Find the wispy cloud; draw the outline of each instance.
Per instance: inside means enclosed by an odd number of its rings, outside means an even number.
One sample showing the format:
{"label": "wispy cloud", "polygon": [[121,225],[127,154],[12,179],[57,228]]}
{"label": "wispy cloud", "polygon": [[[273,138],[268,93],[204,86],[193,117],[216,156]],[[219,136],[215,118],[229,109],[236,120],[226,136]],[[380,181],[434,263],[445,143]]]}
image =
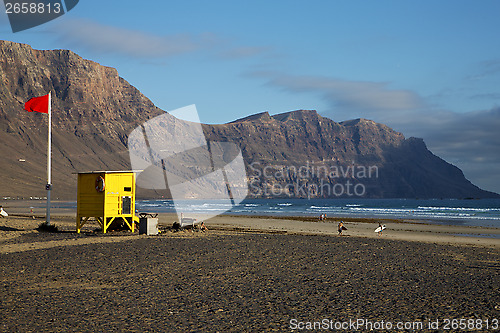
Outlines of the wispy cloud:
{"label": "wispy cloud", "polygon": [[[422,134],[428,141],[433,142],[433,146],[441,152],[455,155],[457,161],[463,160],[470,156],[472,160],[483,161],[490,161],[495,160],[500,163],[500,136],[496,133],[500,127],[500,108],[496,107],[489,110],[460,113],[448,111],[435,111],[421,112],[414,115],[406,121],[395,124],[398,127],[404,127],[410,135]],[[473,151],[465,151],[470,148]]]}
{"label": "wispy cloud", "polygon": [[271,47],[251,46],[241,46],[239,47],[234,47],[227,50],[221,52],[219,55],[224,58],[233,59],[252,57],[258,56],[269,53],[272,49]]}
{"label": "wispy cloud", "polygon": [[236,60],[243,58],[249,58],[272,54],[272,47],[264,46],[234,46],[230,40],[210,33],[206,33],[198,35],[189,34],[157,35],[135,30],[106,25],[87,19],[73,19],[69,18],[49,27],[50,31],[57,34],[60,42],[68,48],[77,49],[85,49],[97,53],[115,54],[150,60],[200,51],[213,50],[213,54],[224,59]]}
{"label": "wispy cloud", "polygon": [[469,98],[473,99],[478,100],[500,100],[500,93],[482,93],[480,94],[473,95]]}
{"label": "wispy cloud", "polygon": [[500,136],[498,132],[500,125],[500,107],[496,107],[489,110],[470,112],[466,113],[442,112],[432,122],[433,113],[416,115],[405,124],[400,125],[403,129],[407,127],[407,132],[424,138],[431,150],[437,155],[462,168],[467,177],[480,187],[500,192]]}
{"label": "wispy cloud", "polygon": [[326,77],[291,75],[274,72],[254,72],[249,75],[260,77],[267,79],[267,84],[293,93],[312,93],[317,94],[323,98],[331,106],[331,110],[336,116],[335,120],[346,120],[338,117],[347,117],[361,113],[364,117],[389,112],[393,118],[395,112],[399,112],[398,117],[404,117],[408,111],[417,110],[426,106],[424,99],[414,92],[409,90],[393,89],[389,88],[389,84],[384,82],[377,82],[357,81]]}
{"label": "wispy cloud", "polygon": [[294,93],[301,92],[309,92],[318,93],[331,103],[331,105],[339,108],[353,110],[361,109],[380,110],[405,110],[419,108],[423,106],[423,100],[416,94],[408,90],[404,90],[390,89],[387,83],[381,82],[371,82],[355,81],[324,77],[310,76],[295,76],[284,74],[269,72],[257,72],[252,75],[259,76],[268,78],[268,84],[274,86],[287,90]]}
{"label": "wispy cloud", "polygon": [[134,30],[105,25],[97,22],[85,19],[66,19],[64,22],[51,26],[50,30],[58,33],[61,43],[69,48],[75,48],[73,47],[88,49],[94,52],[117,54],[133,57],[142,58],[157,58],[177,55],[195,51],[202,48],[209,48],[217,41],[213,35],[207,34],[196,36],[188,34],[167,35],[163,36],[150,34]]}
{"label": "wispy cloud", "polygon": [[476,72],[465,77],[466,80],[473,81],[481,80],[487,77],[488,77],[499,74],[500,72],[500,59],[492,59],[484,61],[483,61],[478,64],[478,68]]}
{"label": "wispy cloud", "polygon": [[407,137],[413,136],[423,138],[431,151],[438,156],[462,169],[466,177],[479,187],[500,193],[500,136],[498,132],[500,125],[500,107],[495,107],[489,110],[460,113],[444,110],[425,109],[421,110],[410,110],[395,112],[381,110],[371,113],[372,119],[384,123],[401,132]]}

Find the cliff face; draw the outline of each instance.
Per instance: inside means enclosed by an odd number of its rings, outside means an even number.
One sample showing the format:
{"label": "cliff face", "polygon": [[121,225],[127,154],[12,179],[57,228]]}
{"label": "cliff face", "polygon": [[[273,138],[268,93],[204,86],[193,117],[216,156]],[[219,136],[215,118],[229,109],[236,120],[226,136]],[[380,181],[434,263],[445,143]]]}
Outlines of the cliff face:
{"label": "cliff face", "polygon": [[116,70],[82,58],[70,51],[65,50],[45,51],[33,50],[30,46],[0,40],[0,77],[2,81],[0,88],[0,140],[2,144],[2,152],[0,182],[4,185],[0,191],[0,196],[24,197],[45,195],[46,171],[47,115],[24,111],[24,104],[29,98],[44,95],[52,90],[53,170],[54,197],[76,198],[76,177],[73,172],[93,170],[113,170],[128,169],[127,135],[140,123],[162,112],[158,109],[136,89],[119,76]]}
{"label": "cliff face", "polygon": [[249,166],[247,170],[250,177],[250,196],[267,197],[285,196],[302,197],[354,197],[389,198],[444,198],[493,197],[498,195],[479,189],[466,179],[461,170],[432,154],[421,139],[408,138],[384,125],[365,119],[350,120],[338,123],[323,117],[311,110],[300,110],[272,116],[263,113],[241,119],[225,125],[207,126],[205,129],[210,140],[227,140],[237,143],[242,148],[244,158]]}
{"label": "cliff face", "polygon": [[[34,50],[28,45],[0,41],[0,77],[3,83],[0,87],[0,139],[2,150],[0,181],[3,185],[0,191],[0,196],[20,197],[45,196],[46,170],[47,115],[23,111],[23,105],[29,98],[53,92],[53,197],[76,199],[76,177],[73,173],[92,170],[130,170],[127,137],[135,127],[163,112],[120,76],[116,70],[82,58],[70,51],[63,50],[47,51]],[[262,197],[290,196],[295,197],[329,197],[348,196],[347,190],[368,197],[490,197],[494,194],[480,190],[465,179],[461,171],[432,154],[419,139],[407,138],[384,125],[363,119],[353,120],[337,123],[308,109],[271,116],[267,113],[256,114],[224,125],[203,125],[207,140],[235,142],[242,149],[249,177],[251,195]],[[155,193],[139,191],[143,196]]]}

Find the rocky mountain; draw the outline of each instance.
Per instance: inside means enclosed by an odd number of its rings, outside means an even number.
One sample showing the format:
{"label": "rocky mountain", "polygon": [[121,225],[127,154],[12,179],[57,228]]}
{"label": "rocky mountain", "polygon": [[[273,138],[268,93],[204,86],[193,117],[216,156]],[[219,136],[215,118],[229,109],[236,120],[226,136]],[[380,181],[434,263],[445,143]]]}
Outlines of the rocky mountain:
{"label": "rocky mountain", "polygon": [[[130,164],[127,146],[128,135],[139,125],[163,112],[119,75],[116,70],[82,58],[68,50],[33,50],[30,46],[0,40],[0,74],[3,84],[0,88],[0,139],[2,150],[0,181],[3,185],[0,191],[2,197],[45,196],[46,170],[47,115],[23,111],[23,104],[31,97],[53,93],[53,197],[75,200],[76,196],[76,172],[95,170],[129,170]],[[469,182],[460,170],[432,154],[421,139],[406,138],[384,125],[363,118],[337,123],[310,110],[301,110],[271,116],[267,113],[261,113],[221,125],[202,125],[208,141],[234,141],[241,149],[246,163],[251,196],[264,197],[290,196],[295,197],[334,197],[343,196],[425,198],[493,197],[498,195],[480,189]],[[139,196],[161,196],[167,193],[139,190]]]}
{"label": "rocky mountain", "polygon": [[0,161],[0,181],[3,185],[0,191],[0,196],[20,197],[44,196],[46,180],[47,114],[24,112],[24,103],[32,97],[44,95],[52,90],[53,172],[53,197],[76,199],[76,176],[72,173],[80,171],[128,169],[127,135],[140,123],[162,112],[157,108],[135,88],[118,75],[116,69],[105,67],[85,59],[68,50],[57,50],[51,51],[33,50],[30,46],[0,40],[0,76],[2,83],[0,87],[0,142],[2,142],[2,157]]}
{"label": "rocky mountain", "polygon": [[413,138],[405,139],[404,135],[384,125],[365,119],[357,119],[337,123],[320,115],[314,110],[300,110],[271,116],[267,113],[262,113],[248,117],[224,125],[206,126],[208,140],[219,140],[223,139],[237,143],[242,148],[244,159],[249,166],[248,171],[251,194],[264,197],[288,196],[299,197],[353,197],[390,198],[478,198],[499,196],[496,194],[481,190],[466,179],[461,170],[431,153],[422,139]]}

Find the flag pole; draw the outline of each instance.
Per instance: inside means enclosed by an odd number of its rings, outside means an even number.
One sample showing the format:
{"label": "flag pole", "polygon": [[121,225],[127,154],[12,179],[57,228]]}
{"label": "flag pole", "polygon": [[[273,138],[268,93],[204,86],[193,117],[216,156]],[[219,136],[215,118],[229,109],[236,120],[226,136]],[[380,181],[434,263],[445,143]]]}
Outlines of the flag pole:
{"label": "flag pole", "polygon": [[47,160],[47,183],[46,187],[47,193],[47,204],[46,219],[47,225],[50,225],[50,217],[51,195],[51,190],[52,186],[51,181],[51,143],[52,139],[51,126],[51,93],[49,90],[48,107],[48,137]]}

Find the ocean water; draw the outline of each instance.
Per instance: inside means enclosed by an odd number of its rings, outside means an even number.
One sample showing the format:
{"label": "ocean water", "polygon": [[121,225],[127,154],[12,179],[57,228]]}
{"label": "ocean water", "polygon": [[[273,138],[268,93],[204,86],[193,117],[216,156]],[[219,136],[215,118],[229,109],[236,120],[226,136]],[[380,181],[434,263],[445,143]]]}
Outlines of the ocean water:
{"label": "ocean water", "polygon": [[[427,223],[493,227],[500,228],[500,199],[463,200],[445,199],[437,200],[395,199],[263,199],[246,199],[237,206],[231,207],[221,201],[213,200],[186,200],[180,202],[181,211],[186,214],[193,213],[210,213],[232,208],[224,214],[247,215],[300,216],[318,216],[325,213],[329,217],[390,218],[415,220]],[[175,212],[173,202],[169,200],[142,200],[136,202],[136,209],[141,212]]]}

